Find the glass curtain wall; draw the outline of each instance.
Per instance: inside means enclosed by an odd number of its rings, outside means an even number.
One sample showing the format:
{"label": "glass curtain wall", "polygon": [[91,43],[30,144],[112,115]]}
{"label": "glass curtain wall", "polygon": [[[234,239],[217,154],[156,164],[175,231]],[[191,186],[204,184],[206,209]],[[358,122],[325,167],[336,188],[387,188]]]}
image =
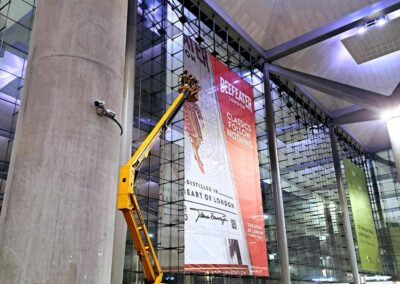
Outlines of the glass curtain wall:
{"label": "glass curtain wall", "polygon": [[[272,75],[272,83],[280,165],[289,250],[291,274],[294,281],[311,281],[350,282],[350,266],[345,240],[329,137],[328,120],[312,103],[296,92],[295,87],[284,79]],[[182,33],[189,35],[256,88],[255,101],[257,132],[266,233],[268,237],[268,252],[270,279],[279,279],[279,264],[269,168],[268,146],[266,140],[266,132],[262,74],[257,67],[257,60],[241,44],[239,39],[232,38],[228,31],[216,25],[211,16],[204,18],[203,13],[194,5],[182,5],[182,1],[165,1],[166,16],[164,27],[160,30],[161,24],[151,26],[165,41],[165,61],[166,74],[165,107],[169,105],[176,94],[173,89],[176,85],[177,76],[183,71],[182,57],[183,42]],[[181,113],[160,144],[161,153],[178,157],[178,165],[172,165],[177,160],[163,157],[166,161],[165,166],[160,166],[159,174],[168,176],[164,185],[159,185],[159,205],[158,212],[171,212],[158,219],[158,227],[167,226],[157,230],[159,256],[166,271],[175,271],[166,279],[172,282],[182,282],[183,246],[184,241],[182,231],[183,217],[180,213],[183,187],[183,173],[173,169],[183,169],[183,122]],[[238,280],[232,277],[203,275],[186,275],[185,281],[196,281],[194,283],[228,281],[256,281],[256,279],[243,277]],[[341,132],[336,135],[345,147],[354,148],[363,161],[359,162],[366,174],[368,181],[370,177],[363,151],[353,140]],[[341,158],[346,157],[345,150],[341,150]],[[154,13],[154,9],[149,8],[149,13]],[[380,216],[373,214],[377,221]]]}
{"label": "glass curtain wall", "polygon": [[[136,192],[141,210],[154,246],[159,256],[163,269],[174,272],[171,276],[166,275],[167,279],[171,278],[179,282],[174,273],[182,271],[183,257],[183,241],[182,237],[183,225],[183,208],[179,194],[183,188],[183,171],[182,124],[178,116],[168,132],[163,134],[152,150],[140,169],[136,181]],[[162,116],[176,95],[176,81],[168,79],[175,73],[171,69],[171,61],[166,59],[171,55],[167,52],[168,40],[172,35],[167,33],[167,6],[165,1],[138,1],[138,10],[136,54],[136,70],[132,153],[138,148],[151,130]],[[143,274],[139,259],[134,249],[132,241],[128,233],[127,240],[124,274],[124,283],[143,283]],[[176,70],[176,74],[182,71]]]}
{"label": "glass curtain wall", "polygon": [[[345,244],[344,234],[332,156],[327,119],[311,104],[300,100],[294,89],[286,82],[277,77],[272,75],[272,90],[276,127],[279,160],[286,224],[291,276],[293,281],[334,282],[347,282],[348,273],[350,269],[349,260]],[[265,199],[265,210],[266,228],[269,236],[268,245],[271,279],[279,279],[279,259],[277,252],[276,230],[273,205],[273,199],[269,174],[269,158],[265,157],[261,166],[265,174],[262,182]],[[265,133],[260,139],[267,137]]]}
{"label": "glass curtain wall", "polygon": [[[310,103],[306,103],[288,87],[289,83],[277,77],[273,77],[273,89],[280,162],[289,247],[291,271],[293,280],[324,281],[340,282],[348,279],[349,268],[335,179],[326,117]],[[269,159],[266,132],[262,74],[257,67],[257,59],[240,44],[240,38],[235,39],[213,22],[211,17],[202,22],[197,19],[204,14],[195,6],[183,7],[181,1],[139,1],[139,28],[137,57],[134,138],[137,147],[177,94],[175,89],[178,76],[183,70],[183,34],[189,35],[252,85],[256,89],[255,102],[258,145],[260,163],[265,225],[268,238],[268,255],[270,271],[270,279],[279,279],[276,233],[269,172]],[[142,168],[143,176],[154,181],[153,189],[148,180],[143,182],[145,189],[142,193],[142,207],[145,211],[156,245],[161,264],[168,273],[165,280],[170,282],[195,281],[195,283],[205,283],[256,281],[256,278],[244,277],[238,278],[214,275],[183,275],[183,236],[184,208],[182,208],[183,174],[183,127],[182,114],[178,114],[171,128],[162,138],[159,145],[151,154],[148,169]],[[142,271],[128,245],[125,281],[133,281]],[[148,44],[143,44],[144,38],[148,38]],[[156,105],[156,109],[148,110]],[[159,90],[154,88],[159,85]]]}
{"label": "glass curtain wall", "polygon": [[15,133],[15,129],[19,110],[24,82],[25,72],[28,55],[28,49],[33,20],[35,0],[9,0],[7,1],[0,1],[0,212],[2,204],[10,159],[13,142]]}
{"label": "glass curtain wall", "polygon": [[[241,76],[258,89],[257,96],[259,102],[262,98],[262,74],[258,72],[257,77],[250,68],[245,68],[243,64],[252,65],[249,61],[242,60],[238,54],[209,28],[197,19],[196,15],[183,7],[179,1],[138,1],[138,19],[136,79],[133,136],[133,152],[137,149],[146,136],[161,117],[177,95],[176,89],[178,77],[183,71],[183,33],[195,39],[205,48],[238,72]],[[184,217],[183,195],[184,159],[183,138],[183,113],[179,112],[170,128],[163,134],[140,170],[136,189],[141,209],[145,218],[162,267],[165,272],[164,282],[177,283],[187,283],[191,280],[195,283],[224,281],[225,276],[184,275],[183,271],[184,257],[184,237],[183,233]],[[124,274],[124,283],[140,283],[143,277],[141,267],[129,236],[127,236],[127,244]],[[231,283],[235,283],[236,279],[232,278]],[[238,278],[238,283],[242,283],[242,279]],[[258,117],[258,121],[262,121],[262,117]]]}
{"label": "glass curtain wall", "polygon": [[[255,88],[255,100],[257,139],[259,155],[264,214],[270,275],[269,280],[261,278],[198,274],[185,275],[183,270],[184,258],[184,214],[183,195],[184,183],[183,114],[179,113],[169,129],[155,146],[140,170],[136,190],[141,208],[162,267],[166,272],[164,282],[171,283],[265,283],[280,279],[274,208],[271,186],[269,158],[266,131],[262,74],[259,68],[259,58],[244,40],[229,32],[225,23],[215,23],[212,12],[200,10],[189,1],[167,0],[138,0],[136,76],[132,146],[132,151],[136,150],[176,96],[177,79],[183,68],[183,34],[190,36]],[[271,79],[286,223],[291,274],[293,282],[302,281],[349,282],[350,269],[333,165],[327,118],[290,83],[283,78],[272,75]],[[0,205],[2,199],[21,97],[34,11],[35,1],[22,0],[0,1],[0,31],[1,35],[0,54]],[[360,147],[349,138],[338,132],[341,159],[349,158],[361,166],[366,174],[381,251],[385,273],[399,273],[400,252],[400,198],[399,185],[396,181],[392,151],[385,151],[366,156]],[[143,276],[141,267],[128,235],[124,272],[124,283],[141,283]]]}
{"label": "glass curtain wall", "polygon": [[385,273],[391,275],[396,279],[400,279],[400,188],[399,181],[397,177],[393,154],[392,150],[386,150],[368,156],[366,163],[366,167],[368,175],[370,190],[370,196],[372,196],[373,211],[374,211],[379,238],[381,251],[384,257],[383,264]]}

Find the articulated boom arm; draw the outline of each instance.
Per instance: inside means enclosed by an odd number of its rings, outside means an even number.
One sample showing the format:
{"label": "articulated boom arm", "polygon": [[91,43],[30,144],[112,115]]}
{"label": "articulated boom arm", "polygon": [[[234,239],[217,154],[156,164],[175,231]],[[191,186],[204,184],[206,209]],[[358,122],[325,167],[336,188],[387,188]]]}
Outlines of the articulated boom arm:
{"label": "articulated boom arm", "polygon": [[128,162],[120,168],[119,184],[117,204],[118,209],[122,211],[124,216],[134,244],[143,266],[144,274],[146,283],[161,283],[163,273],[162,272],[144,221],[138,203],[134,190],[135,174],[142,164],[144,159],[147,157],[154,144],[160,136],[168,127],[185,102],[196,102],[198,99],[198,94],[200,90],[197,79],[185,70],[179,77],[178,96],[160,120],[146,138]]}

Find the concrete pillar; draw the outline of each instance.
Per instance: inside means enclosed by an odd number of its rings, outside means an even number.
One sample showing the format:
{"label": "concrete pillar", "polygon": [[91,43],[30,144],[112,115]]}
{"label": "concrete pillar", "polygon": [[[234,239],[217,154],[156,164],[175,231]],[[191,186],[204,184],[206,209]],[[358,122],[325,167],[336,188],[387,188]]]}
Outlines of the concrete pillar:
{"label": "concrete pillar", "polygon": [[[120,164],[123,165],[131,158],[132,142],[133,112],[134,101],[135,81],[136,51],[137,14],[137,0],[128,0],[128,15],[126,35],[125,65],[124,72],[123,108],[122,112],[121,121],[124,131],[121,141],[120,158]],[[122,212],[117,209],[116,208],[114,238],[111,284],[121,284],[123,279],[123,274],[127,228]]]}
{"label": "concrete pillar", "polygon": [[269,64],[265,64],[263,73],[264,77],[264,91],[265,101],[266,117],[267,133],[269,153],[273,194],[275,215],[277,234],[278,254],[280,263],[281,275],[281,283],[286,284],[290,284],[291,282],[290,270],[287,241],[285,221],[283,201],[280,176],[279,161],[277,148],[276,135],[275,121],[269,75]]}
{"label": "concrete pillar", "polygon": [[340,205],[342,212],[342,218],[344,229],[346,244],[349,256],[349,261],[351,269],[353,276],[353,284],[360,284],[360,280],[359,275],[356,255],[351,225],[346,196],[345,192],[343,179],[340,162],[340,159],[338,151],[336,137],[334,131],[334,127],[331,126],[329,130],[333,160],[336,179],[338,190],[339,199]]}
{"label": "concrete pillar", "polygon": [[20,111],[8,178],[4,205],[0,220],[0,283],[110,283],[117,184],[119,166],[120,128],[111,120],[97,115],[93,102],[97,100],[105,100],[108,108],[117,112],[116,119],[120,118],[122,103],[127,7],[127,0],[77,0],[59,1],[44,0],[38,1],[30,49],[29,60],[22,105]]}
{"label": "concrete pillar", "polygon": [[389,135],[395,163],[396,167],[397,175],[397,180],[400,181],[400,132],[399,130],[400,116],[395,116],[390,118],[386,121]]}

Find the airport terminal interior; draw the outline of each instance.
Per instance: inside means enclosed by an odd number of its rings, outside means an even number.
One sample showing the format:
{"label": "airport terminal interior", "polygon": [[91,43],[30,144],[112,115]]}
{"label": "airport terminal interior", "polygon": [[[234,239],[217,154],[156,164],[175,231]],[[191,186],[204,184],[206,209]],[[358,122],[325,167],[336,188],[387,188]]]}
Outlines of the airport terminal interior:
{"label": "airport terminal interior", "polygon": [[48,0],[0,0],[0,284],[29,283],[212,283],[220,284],[306,283],[400,283],[400,1],[385,0],[85,0],[52,1]]}

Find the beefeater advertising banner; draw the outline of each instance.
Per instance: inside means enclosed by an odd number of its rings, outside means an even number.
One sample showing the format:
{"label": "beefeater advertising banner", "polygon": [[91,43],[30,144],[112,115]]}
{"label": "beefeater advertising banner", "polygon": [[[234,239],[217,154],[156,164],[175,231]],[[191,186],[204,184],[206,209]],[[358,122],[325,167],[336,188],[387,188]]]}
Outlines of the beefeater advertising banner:
{"label": "beefeater advertising banner", "polygon": [[201,89],[198,102],[194,103],[186,102],[184,108],[185,152],[185,237],[185,271],[202,273],[206,272],[222,274],[268,276],[266,241],[261,195],[259,165],[256,139],[255,118],[252,87],[226,66],[204,50],[194,41],[184,35],[184,68],[198,79]]}

